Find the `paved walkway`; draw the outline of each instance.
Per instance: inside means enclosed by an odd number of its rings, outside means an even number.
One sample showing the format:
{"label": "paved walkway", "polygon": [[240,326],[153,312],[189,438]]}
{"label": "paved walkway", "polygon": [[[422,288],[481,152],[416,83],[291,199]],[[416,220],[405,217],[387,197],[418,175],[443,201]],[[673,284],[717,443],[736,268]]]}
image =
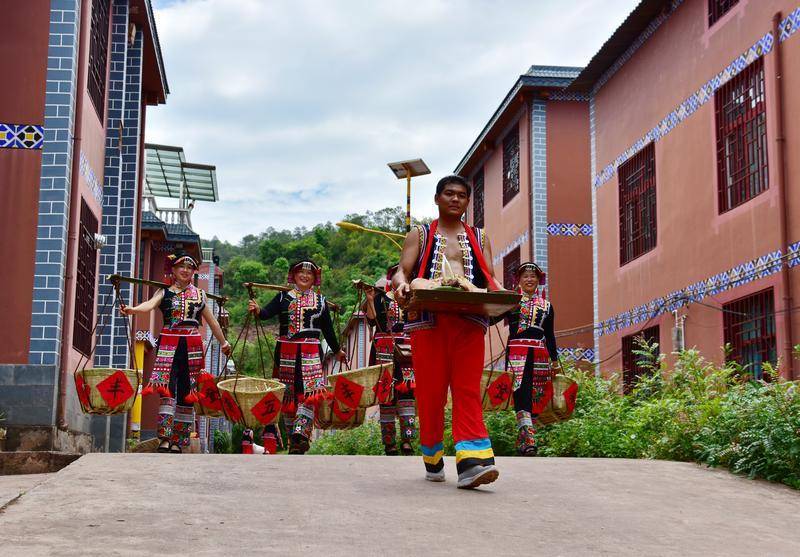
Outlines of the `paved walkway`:
{"label": "paved walkway", "polygon": [[800,529],[796,528],[800,494],[789,489],[683,463],[594,459],[498,458],[501,475],[497,483],[472,492],[455,489],[453,459],[447,459],[448,483],[432,484],[422,480],[422,463],[418,458],[231,455],[92,454],[81,458],[17,500],[0,514],[0,547],[5,555],[264,555],[447,555],[476,556],[523,555],[800,555]]}
{"label": "paved walkway", "polygon": [[14,501],[21,495],[54,476],[55,475],[47,472],[42,474],[8,475],[0,475],[0,510]]}

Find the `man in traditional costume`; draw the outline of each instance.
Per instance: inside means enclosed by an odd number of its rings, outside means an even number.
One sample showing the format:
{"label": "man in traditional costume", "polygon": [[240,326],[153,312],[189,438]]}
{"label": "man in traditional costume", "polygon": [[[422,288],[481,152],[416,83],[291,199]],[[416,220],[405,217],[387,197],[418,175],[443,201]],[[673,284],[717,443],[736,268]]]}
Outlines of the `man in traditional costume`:
{"label": "man in traditional costume", "polygon": [[553,397],[551,365],[558,366],[557,347],[554,332],[554,307],[539,290],[546,285],[546,275],[536,264],[528,262],[519,266],[515,273],[515,279],[522,296],[519,306],[508,314],[509,334],[506,358],[506,369],[513,374],[514,403],[518,427],[517,450],[522,456],[534,456],[537,450],[534,425],[536,419]]}
{"label": "man in traditional costume", "polygon": [[[448,388],[452,395],[452,426],[455,445],[459,488],[472,488],[495,481],[498,475],[490,440],[483,419],[480,389],[484,360],[484,337],[488,322],[486,316],[455,313],[410,312],[404,329],[410,333],[416,384],[416,396],[420,421],[420,442],[428,481],[444,481],[443,442],[444,417]],[[434,288],[441,285],[456,285],[467,290],[486,289],[499,290],[488,262],[492,261],[490,242],[483,230],[466,225],[462,220],[470,199],[471,188],[464,178],[455,175],[445,177],[438,182],[434,199],[440,216],[429,225],[416,226],[406,237],[399,267],[393,278],[394,296],[403,305],[413,288]]]}
{"label": "man in traditional costume", "polygon": [[142,392],[142,396],[156,392],[160,395],[157,435],[161,441],[157,451],[180,453],[188,444],[195,421],[193,404],[198,401],[197,381],[204,364],[204,350],[202,338],[198,330],[202,319],[206,320],[214,336],[220,343],[222,352],[229,356],[231,348],[210,308],[206,303],[206,293],[194,285],[193,280],[199,264],[189,254],[177,252],[168,257],[168,265],[171,275],[171,285],[158,291],[148,301],[133,307],[122,305],[119,310],[126,315],[149,313],[157,307],[162,311],[164,325],[157,343],[157,356],[147,385]]}
{"label": "man in traditional costume", "polygon": [[[413,363],[407,355],[410,350],[410,338],[404,332],[405,312],[395,300],[391,292],[390,282],[398,266],[394,265],[388,269],[386,277],[375,284],[375,288],[366,289],[366,315],[375,328],[370,364],[391,363],[395,366],[392,379],[393,388],[388,390],[392,399],[380,404],[380,422],[382,440],[386,455],[412,455],[414,451],[412,444],[416,429],[416,413],[414,397],[414,389],[415,385]],[[396,418],[399,419],[401,444],[399,451],[397,445]]]}
{"label": "man in traditional costume", "polygon": [[295,263],[290,267],[287,281],[291,289],[285,292],[279,292],[263,309],[252,299],[249,304],[249,310],[263,320],[277,316],[279,320],[279,336],[275,351],[273,375],[286,386],[282,410],[285,425],[289,434],[289,454],[304,454],[309,448],[316,408],[325,399],[327,394],[322,362],[321,334],[339,362],[346,362],[346,355],[341,349],[337,339],[326,299],[318,290],[321,285],[322,273],[321,268],[309,259]]}

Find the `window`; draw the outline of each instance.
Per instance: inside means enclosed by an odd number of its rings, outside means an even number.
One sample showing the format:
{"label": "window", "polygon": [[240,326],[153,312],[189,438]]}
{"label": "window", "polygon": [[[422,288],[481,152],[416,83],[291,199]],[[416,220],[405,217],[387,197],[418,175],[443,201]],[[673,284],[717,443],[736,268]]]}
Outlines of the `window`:
{"label": "window", "polygon": [[73,346],[86,356],[90,356],[93,340],[92,335],[94,318],[96,262],[95,234],[98,230],[98,221],[86,203],[82,199],[78,243],[78,256],[77,263]]}
{"label": "window", "polygon": [[764,74],[763,58],[759,58],[718,90],[715,94],[717,137],[717,164],[719,212],[723,213],[751,199],[768,188],[768,177]]}
{"label": "window", "polygon": [[110,4],[109,0],[93,0],[92,5],[88,77],[88,91],[100,120],[104,122],[108,44],[109,18]]}
{"label": "window", "polygon": [[514,125],[513,129],[507,134],[503,140],[503,205],[505,206],[519,191],[519,168],[520,164],[519,141],[519,134],[518,125]]}
{"label": "window", "polygon": [[484,169],[482,168],[473,176],[473,189],[472,193],[473,205],[473,226],[483,228],[484,226]]}
{"label": "window", "polygon": [[[655,364],[655,362],[647,362],[644,356],[634,353],[641,350],[641,341],[643,340],[649,345],[655,343],[659,343],[660,326],[652,326],[634,335],[626,336],[622,338],[623,382],[623,391],[626,395],[631,392],[639,378],[650,370],[649,365]],[[656,347],[654,356],[658,356],[660,352],[659,347]]]}
{"label": "window", "polygon": [[623,265],[651,250],[656,246],[657,233],[656,218],[656,191],[654,145],[650,143],[618,168],[619,186],[620,230],[620,265]]}
{"label": "window", "polygon": [[763,362],[769,362],[775,366],[777,359],[773,292],[771,288],[723,305],[724,337],[725,343],[731,347],[728,357],[728,361],[735,361],[746,367],[748,372],[756,379],[761,379],[763,375]]}
{"label": "window", "polygon": [[708,0],[708,11],[709,27],[711,26],[734,6],[737,4],[739,0]]}
{"label": "window", "polygon": [[516,248],[503,257],[503,280],[504,288],[511,290],[515,287],[514,274],[520,265],[520,247],[516,247]]}

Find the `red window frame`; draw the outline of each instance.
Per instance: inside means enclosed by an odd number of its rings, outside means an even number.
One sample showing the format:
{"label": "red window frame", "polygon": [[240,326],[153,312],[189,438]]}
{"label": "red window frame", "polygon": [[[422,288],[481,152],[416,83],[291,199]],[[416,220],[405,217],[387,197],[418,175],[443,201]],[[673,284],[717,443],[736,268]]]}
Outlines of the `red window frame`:
{"label": "red window frame", "polygon": [[503,206],[507,205],[517,194],[520,188],[520,174],[519,127],[517,122],[503,139]]}
{"label": "red window frame", "polygon": [[95,288],[97,265],[97,252],[95,244],[95,235],[98,230],[98,220],[84,200],[81,200],[81,209],[78,242],[79,240],[76,276],[75,306],[73,334],[73,347],[87,357],[91,354],[93,340],[95,297]]}
{"label": "red window frame", "polygon": [[[656,325],[645,329],[638,333],[632,335],[624,336],[622,340],[623,380],[623,393],[628,394],[632,391],[640,377],[649,371],[642,363],[640,356],[633,352],[639,348],[636,338],[643,338],[649,344],[654,343],[660,343],[660,327]],[[655,354],[660,354],[660,345]]]}
{"label": "red window frame", "polygon": [[731,349],[727,355],[727,360],[736,362],[747,367],[748,372],[756,379],[764,379],[763,362],[769,362],[774,366],[777,362],[777,347],[773,289],[769,288],[751,295],[743,297],[723,305],[724,341]]}
{"label": "red window frame", "polygon": [[618,168],[619,190],[620,240],[620,262],[621,266],[637,258],[656,247],[657,238],[657,227],[656,182],[654,144],[650,143]]}
{"label": "red window frame", "polygon": [[521,253],[519,245],[503,257],[503,282],[504,288],[511,290],[515,287],[514,274],[519,267],[521,262]]}
{"label": "red window frame", "polygon": [[708,19],[709,27],[713,26],[719,19],[737,4],[738,4],[739,0],[708,0]]}
{"label": "red window frame", "polygon": [[724,213],[748,201],[769,188],[767,149],[765,84],[763,58],[759,58],[715,92],[715,112],[717,132],[717,163],[719,214]]}
{"label": "red window frame", "polygon": [[91,24],[88,69],[88,92],[100,120],[104,122],[107,75],[108,51],[108,37],[109,33],[111,4],[110,0],[92,0]]}
{"label": "red window frame", "polygon": [[473,177],[472,195],[473,217],[473,225],[476,227],[484,228],[484,168],[482,167]]}

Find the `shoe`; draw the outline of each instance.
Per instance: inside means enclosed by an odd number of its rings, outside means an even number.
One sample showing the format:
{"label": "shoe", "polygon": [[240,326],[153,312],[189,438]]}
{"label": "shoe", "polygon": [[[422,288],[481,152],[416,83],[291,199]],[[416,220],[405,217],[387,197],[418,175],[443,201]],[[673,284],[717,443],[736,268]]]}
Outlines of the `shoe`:
{"label": "shoe", "polygon": [[175,444],[170,444],[169,448],[169,452],[173,454],[181,454],[182,452],[182,447],[178,444],[173,443]]}
{"label": "shoe", "polygon": [[426,471],[425,480],[433,482],[445,482],[445,473],[444,469],[437,472],[432,472]]}
{"label": "shoe", "polygon": [[157,448],[157,452],[162,453],[169,453],[170,451],[170,445],[169,441],[162,441]]}
{"label": "shoe", "polygon": [[390,456],[398,456],[400,453],[397,447],[395,446],[386,446],[384,447],[385,453],[385,455]]}
{"label": "shoe", "polygon": [[404,456],[409,456],[414,455],[414,449],[410,442],[403,442],[401,445],[400,449],[400,453]]}
{"label": "shoe", "polygon": [[499,470],[493,465],[476,465],[459,474],[458,479],[457,487],[463,489],[472,489],[476,487],[494,482],[499,477]]}

